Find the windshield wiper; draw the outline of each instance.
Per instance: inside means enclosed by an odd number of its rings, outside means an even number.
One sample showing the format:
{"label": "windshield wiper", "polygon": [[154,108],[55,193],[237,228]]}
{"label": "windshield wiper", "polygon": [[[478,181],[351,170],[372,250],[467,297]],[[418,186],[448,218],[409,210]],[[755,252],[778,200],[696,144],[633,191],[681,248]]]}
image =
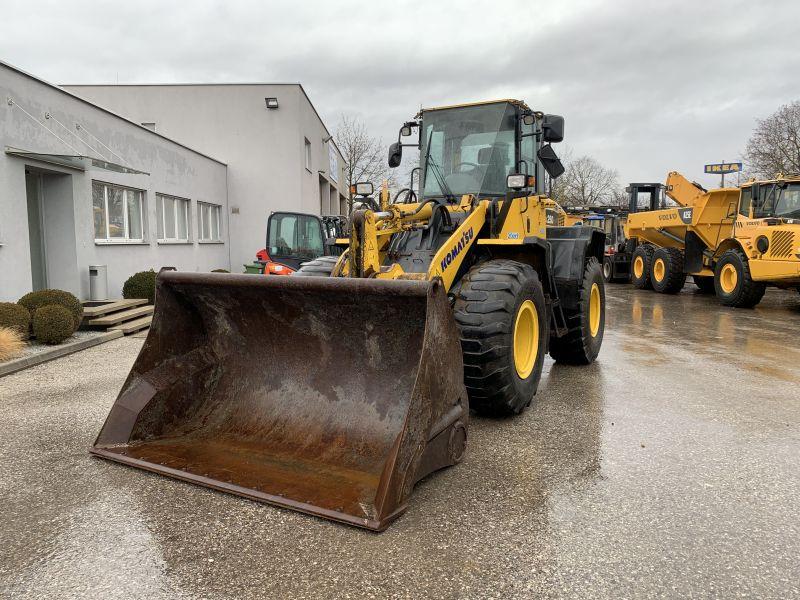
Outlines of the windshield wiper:
{"label": "windshield wiper", "polygon": [[432,172],[439,186],[440,190],[449,202],[455,202],[455,196],[447,184],[436,161],[431,159],[431,142],[433,131],[432,128],[427,141],[425,161],[424,162],[422,171],[427,180],[427,168],[429,164],[432,166]]}

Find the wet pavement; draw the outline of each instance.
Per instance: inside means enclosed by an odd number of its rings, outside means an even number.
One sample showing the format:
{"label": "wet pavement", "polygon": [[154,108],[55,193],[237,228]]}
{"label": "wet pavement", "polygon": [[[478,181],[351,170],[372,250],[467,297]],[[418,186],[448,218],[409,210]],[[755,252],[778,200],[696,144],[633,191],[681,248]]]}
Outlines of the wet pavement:
{"label": "wet pavement", "polygon": [[609,285],[606,338],[598,363],[586,368],[558,367],[548,360],[537,400],[523,416],[508,420],[472,419],[467,457],[461,465],[433,475],[417,486],[407,513],[380,535],[257,503],[89,457],[87,452],[144,340],[124,338],[0,379],[0,597],[53,598],[287,598],[436,597],[441,598],[800,597],[800,460],[800,294],[770,290],[756,310],[725,309],[689,285],[674,297]]}

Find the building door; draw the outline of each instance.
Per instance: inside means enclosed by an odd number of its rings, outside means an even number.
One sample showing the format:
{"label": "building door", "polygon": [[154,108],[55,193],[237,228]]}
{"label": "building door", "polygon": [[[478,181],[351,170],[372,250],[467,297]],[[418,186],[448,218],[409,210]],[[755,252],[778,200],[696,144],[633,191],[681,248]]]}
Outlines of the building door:
{"label": "building door", "polygon": [[30,245],[32,284],[32,290],[36,291],[47,288],[46,254],[43,209],[43,189],[42,174],[26,172],[26,184],[28,225]]}

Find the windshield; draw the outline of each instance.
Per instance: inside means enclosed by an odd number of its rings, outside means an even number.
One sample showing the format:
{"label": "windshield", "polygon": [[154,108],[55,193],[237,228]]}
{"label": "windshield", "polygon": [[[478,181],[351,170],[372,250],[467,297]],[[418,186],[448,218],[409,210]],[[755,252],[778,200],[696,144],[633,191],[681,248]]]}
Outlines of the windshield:
{"label": "windshield", "polygon": [[800,183],[792,183],[780,188],[777,197],[777,202],[775,206],[774,216],[778,217],[793,218],[800,218]]}
{"label": "windshield", "polygon": [[506,103],[489,104],[430,111],[426,111],[423,116],[421,163],[423,176],[422,185],[424,197],[472,194],[486,196],[498,196],[506,194],[506,176],[515,169],[516,111],[513,105]]}
{"label": "windshield", "polygon": [[317,258],[323,254],[323,243],[319,221],[315,216],[290,213],[274,213],[269,219],[267,239],[268,253],[271,258],[285,258],[289,257],[304,258]]}

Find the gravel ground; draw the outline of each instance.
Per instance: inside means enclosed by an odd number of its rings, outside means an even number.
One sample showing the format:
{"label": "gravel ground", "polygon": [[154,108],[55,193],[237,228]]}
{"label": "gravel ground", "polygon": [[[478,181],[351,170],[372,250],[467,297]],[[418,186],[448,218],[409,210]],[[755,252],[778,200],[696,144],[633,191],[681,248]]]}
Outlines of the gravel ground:
{"label": "gravel ground", "polygon": [[380,535],[246,500],[90,457],[86,454],[144,340],[124,338],[0,379],[0,597],[51,598],[503,598],[800,597],[800,517],[799,513],[800,383],[800,295],[771,290],[756,310],[724,309],[690,285],[678,296],[663,296],[622,286],[609,286],[606,339],[599,361],[588,368],[570,368],[547,361],[540,391],[532,407],[517,419],[471,419],[468,454],[462,464],[430,476],[416,487],[408,512]]}
{"label": "gravel ground", "polygon": [[[28,341],[22,353],[18,358],[24,358],[38,354],[45,351],[53,349],[56,346],[39,343],[34,339]],[[85,340],[105,334],[105,331],[78,330],[62,343],[65,344]]]}

